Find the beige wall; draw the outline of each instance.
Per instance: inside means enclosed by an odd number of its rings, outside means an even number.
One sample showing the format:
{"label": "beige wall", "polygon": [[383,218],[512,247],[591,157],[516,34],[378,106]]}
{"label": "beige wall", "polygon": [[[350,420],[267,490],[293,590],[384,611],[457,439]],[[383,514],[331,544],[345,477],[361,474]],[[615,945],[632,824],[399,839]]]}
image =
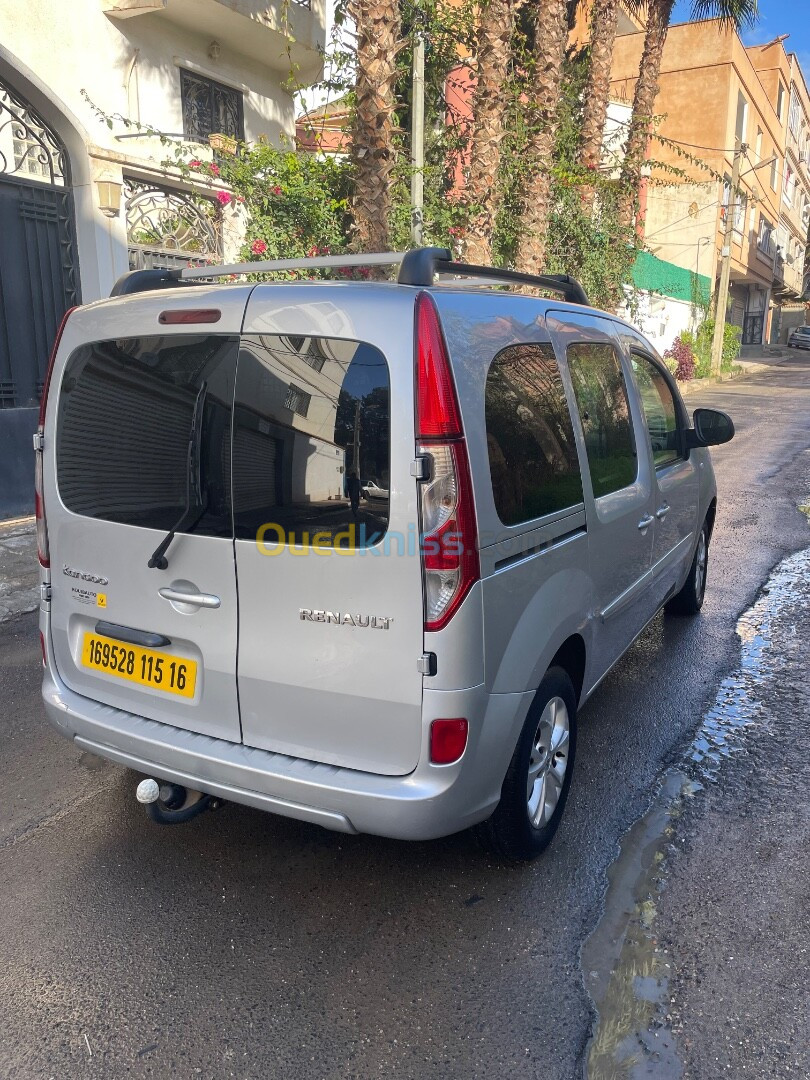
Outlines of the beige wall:
{"label": "beige wall", "polygon": [[[646,235],[659,257],[694,270],[698,240],[708,235],[714,239],[701,250],[701,272],[716,274],[724,227],[724,192],[720,177],[731,176],[740,93],[747,104],[742,140],[749,146],[742,164],[741,187],[748,199],[732,241],[732,280],[768,290],[772,283],[776,247],[758,244],[763,219],[790,236],[783,273],[787,289],[801,290],[799,244],[803,255],[802,216],[803,198],[810,204],[810,171],[799,160],[801,138],[791,147],[788,137],[791,85],[800,98],[810,138],[810,101],[795,58],[787,56],[781,43],[746,49],[735,32],[713,20],[672,26],[665,45],[656,110],[662,118],[656,132],[673,144],[653,138],[650,151],[651,159],[683,171],[684,176],[676,182],[666,168],[653,169],[647,198]],[[639,33],[618,38],[615,49],[612,91],[617,97],[632,100],[644,36]],[[786,159],[798,181],[792,207],[783,200]],[[752,168],[776,154],[776,168]],[[784,87],[781,117],[777,112],[779,86]]]}

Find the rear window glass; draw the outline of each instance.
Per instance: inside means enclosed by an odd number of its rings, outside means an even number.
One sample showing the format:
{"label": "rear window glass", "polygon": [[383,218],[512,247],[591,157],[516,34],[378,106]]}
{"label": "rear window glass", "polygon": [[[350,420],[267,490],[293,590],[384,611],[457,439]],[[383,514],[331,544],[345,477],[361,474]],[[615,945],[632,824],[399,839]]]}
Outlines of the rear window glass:
{"label": "rear window glass", "polygon": [[242,338],[238,367],[233,434],[233,496],[235,537],[259,542],[270,552],[282,545],[353,548],[375,545],[387,532],[389,513],[390,389],[387,361],[376,347],[357,341],[333,338],[251,334]]}
{"label": "rear window glass", "polygon": [[492,361],[487,378],[485,402],[488,453],[495,506],[503,524],[515,525],[582,503],[582,485],[571,419],[554,350],[550,344],[520,344],[503,349]]}
{"label": "rear window glass", "polygon": [[610,344],[596,343],[579,343],[568,346],[567,358],[583,430],[594,497],[598,498],[619,490],[634,483],[637,476],[637,461],[625,379],[615,350]]}
{"label": "rear window glass", "polygon": [[80,347],[70,357],[62,379],[57,427],[57,477],[61,498],[69,510],[89,517],[150,528],[222,536],[232,536],[229,488],[230,422],[238,344],[236,336],[183,334],[102,341]]}

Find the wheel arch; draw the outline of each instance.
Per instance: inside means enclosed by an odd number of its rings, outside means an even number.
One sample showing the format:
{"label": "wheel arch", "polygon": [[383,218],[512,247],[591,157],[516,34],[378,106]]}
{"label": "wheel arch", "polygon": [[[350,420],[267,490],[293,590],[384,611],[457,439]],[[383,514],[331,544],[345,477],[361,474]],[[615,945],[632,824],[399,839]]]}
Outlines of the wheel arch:
{"label": "wheel arch", "polygon": [[575,633],[569,636],[556,651],[549,664],[549,668],[557,666],[566,671],[573,684],[578,705],[581,698],[584,682],[587,655],[585,642],[580,634]]}

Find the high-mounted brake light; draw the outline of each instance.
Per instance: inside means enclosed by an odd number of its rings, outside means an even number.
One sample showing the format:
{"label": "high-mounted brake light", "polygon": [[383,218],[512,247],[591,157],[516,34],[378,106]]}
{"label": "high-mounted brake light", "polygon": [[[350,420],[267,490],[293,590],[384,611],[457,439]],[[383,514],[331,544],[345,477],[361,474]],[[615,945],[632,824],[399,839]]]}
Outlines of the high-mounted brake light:
{"label": "high-mounted brake light", "polygon": [[447,625],[480,575],[477,530],[468,456],[449,359],[435,306],[428,293],[422,293],[417,300],[416,328],[417,332],[417,425],[418,453],[431,459],[430,476],[420,483],[421,543],[425,590],[424,631],[437,631]]}
{"label": "high-mounted brake light", "polygon": [[68,319],[77,307],[73,306],[66,311],[57,332],[50,356],[40,402],[38,430],[35,437],[35,506],[37,541],[39,563],[46,568],[50,566],[48,538],[43,491],[44,484],[43,469],[43,445],[48,396],[55,360]]}
{"label": "high-mounted brake light", "polygon": [[206,323],[215,323],[221,320],[221,311],[217,309],[179,309],[177,310],[167,310],[160,313],[158,320],[161,325],[184,325]]}

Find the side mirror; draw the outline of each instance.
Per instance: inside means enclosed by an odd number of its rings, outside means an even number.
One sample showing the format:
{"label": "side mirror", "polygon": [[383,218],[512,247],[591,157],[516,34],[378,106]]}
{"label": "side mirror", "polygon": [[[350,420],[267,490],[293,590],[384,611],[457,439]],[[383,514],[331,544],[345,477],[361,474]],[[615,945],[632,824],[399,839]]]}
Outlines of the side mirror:
{"label": "side mirror", "polygon": [[712,409],[701,408],[696,410],[693,415],[694,429],[686,432],[687,448],[717,445],[729,442],[734,436],[735,430],[732,419],[724,412]]}

